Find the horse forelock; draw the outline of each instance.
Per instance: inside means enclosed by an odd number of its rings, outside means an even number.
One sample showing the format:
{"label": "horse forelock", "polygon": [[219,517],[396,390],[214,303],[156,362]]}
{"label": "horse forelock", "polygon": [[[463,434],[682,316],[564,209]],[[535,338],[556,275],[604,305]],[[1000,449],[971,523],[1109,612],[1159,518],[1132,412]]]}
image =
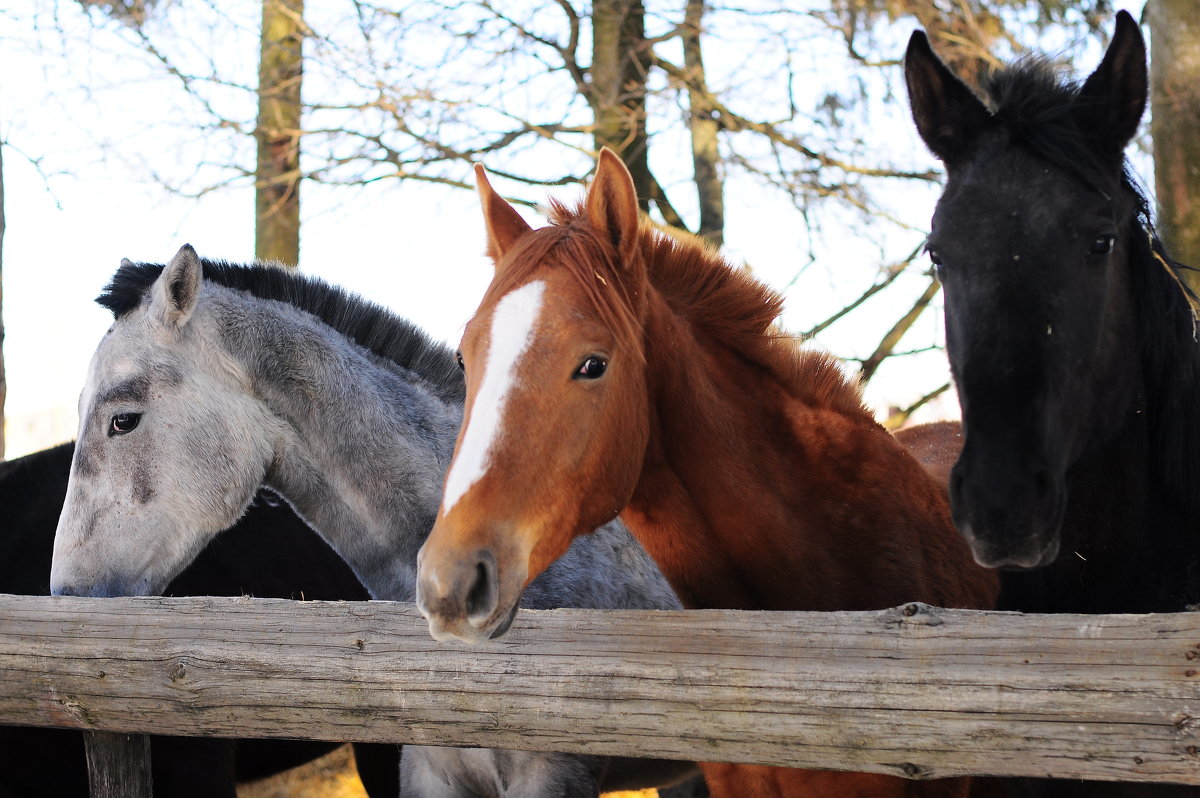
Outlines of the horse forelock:
{"label": "horse forelock", "polygon": [[1061,168],[1095,190],[1111,198],[1119,188],[1123,179],[1119,161],[1115,165],[1096,143],[1096,132],[1081,117],[1080,83],[1065,76],[1057,65],[1043,56],[1029,55],[990,75],[984,84],[985,97],[993,116],[993,123],[1005,132],[1012,143]]}
{"label": "horse forelock", "polygon": [[[271,263],[237,264],[222,260],[202,259],[204,279],[231,289],[244,292],[258,298],[285,302],[316,317],[330,327],[376,355],[410,370],[428,383],[433,391],[443,400],[461,404],[465,397],[465,386],[454,355],[448,347],[434,341],[418,327],[374,303],[315,277],[306,276]],[[163,264],[126,262],[122,264],[96,301],[111,311],[116,319],[120,319],[143,303],[164,268]]]}

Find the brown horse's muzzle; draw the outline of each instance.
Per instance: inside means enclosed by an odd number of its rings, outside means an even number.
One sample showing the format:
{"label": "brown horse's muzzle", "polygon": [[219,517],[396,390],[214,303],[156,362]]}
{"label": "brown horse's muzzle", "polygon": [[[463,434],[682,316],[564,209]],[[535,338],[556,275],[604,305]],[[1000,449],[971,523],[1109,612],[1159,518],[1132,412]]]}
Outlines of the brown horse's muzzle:
{"label": "brown horse's muzzle", "polygon": [[[428,621],[431,635],[438,641],[459,639],[469,643],[476,643],[502,635],[507,631],[515,616],[525,579],[504,579],[512,570],[502,570],[492,550],[485,548],[476,549],[472,555],[464,557],[448,557],[441,554],[447,548],[438,546],[432,535],[419,552],[416,597],[417,608]],[[515,581],[516,590],[504,588]]]}

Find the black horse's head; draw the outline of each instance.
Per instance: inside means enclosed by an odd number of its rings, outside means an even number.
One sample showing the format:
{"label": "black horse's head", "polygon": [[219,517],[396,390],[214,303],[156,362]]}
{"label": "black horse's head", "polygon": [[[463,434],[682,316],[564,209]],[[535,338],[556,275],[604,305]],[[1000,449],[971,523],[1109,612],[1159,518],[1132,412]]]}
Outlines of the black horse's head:
{"label": "black horse's head", "polygon": [[1032,567],[1048,563],[1057,556],[1066,503],[1066,476],[1073,463],[1096,441],[1097,430],[1114,428],[1135,402],[1136,346],[1127,263],[1133,250],[1146,248],[1139,196],[1126,175],[1123,151],[1136,131],[1147,100],[1146,51],[1134,19],[1122,11],[1110,46],[1097,70],[1080,85],[1059,80],[1046,62],[1028,61],[998,73],[986,85],[987,106],[939,61],[922,32],[914,33],[906,53],[905,70],[914,120],[925,143],[946,166],[947,183],[933,219],[927,250],[944,286],[948,353],[960,398],[965,435],[964,450],[952,473],[950,489],[954,519],[983,565]]}

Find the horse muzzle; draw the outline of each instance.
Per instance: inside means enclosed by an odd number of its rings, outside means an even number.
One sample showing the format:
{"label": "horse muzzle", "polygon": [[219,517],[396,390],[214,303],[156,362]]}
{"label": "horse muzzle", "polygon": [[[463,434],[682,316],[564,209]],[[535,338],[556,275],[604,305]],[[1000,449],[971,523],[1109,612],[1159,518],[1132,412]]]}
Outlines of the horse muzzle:
{"label": "horse muzzle", "polygon": [[416,605],[428,623],[431,636],[437,641],[460,640],[469,643],[477,643],[503,635],[512,624],[518,604],[516,599],[504,603],[495,557],[489,550],[476,551],[473,557],[458,559],[436,566],[419,556]]}
{"label": "horse muzzle", "polygon": [[970,469],[969,465],[962,459],[951,472],[950,496],[953,521],[970,545],[976,562],[985,567],[1038,568],[1055,561],[1060,548],[1061,528],[1066,506],[1066,488],[1064,479],[1049,469],[1034,467],[1009,475],[1007,479],[995,474],[984,476]]}

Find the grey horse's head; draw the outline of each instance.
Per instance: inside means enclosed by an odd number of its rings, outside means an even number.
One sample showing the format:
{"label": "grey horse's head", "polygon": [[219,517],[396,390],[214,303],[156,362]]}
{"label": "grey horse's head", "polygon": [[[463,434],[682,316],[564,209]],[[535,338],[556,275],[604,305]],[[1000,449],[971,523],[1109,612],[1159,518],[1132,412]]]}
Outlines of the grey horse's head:
{"label": "grey horse's head", "polygon": [[199,552],[210,539],[236,521],[252,499],[273,454],[268,432],[274,420],[246,389],[242,369],[217,344],[211,323],[206,322],[201,260],[190,246],[184,246],[132,306],[116,313],[116,320],[95,351],[79,402],[80,427],[66,498],[56,533],[50,587],[55,595],[157,595]]}

